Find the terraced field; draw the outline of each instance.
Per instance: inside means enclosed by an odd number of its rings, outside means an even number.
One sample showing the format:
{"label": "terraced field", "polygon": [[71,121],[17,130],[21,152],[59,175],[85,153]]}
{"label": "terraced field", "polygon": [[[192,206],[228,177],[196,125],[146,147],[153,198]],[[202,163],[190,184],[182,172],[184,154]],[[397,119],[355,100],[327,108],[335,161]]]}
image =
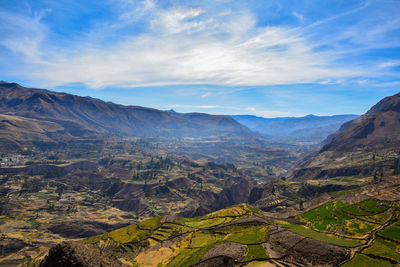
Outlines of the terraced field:
{"label": "terraced field", "polygon": [[[358,252],[355,257],[343,265],[347,267],[364,266],[393,266],[400,263],[400,223],[399,218],[398,203],[393,203],[374,200],[367,200],[351,205],[347,205],[340,201],[336,202],[332,202],[300,215],[299,218],[307,226],[289,225],[289,228],[298,233],[314,238],[321,238],[320,233],[330,234],[330,238],[323,240],[333,244],[345,246],[354,247],[354,252]],[[308,234],[307,232],[314,231],[314,234]]]}
{"label": "terraced field", "polygon": [[[172,222],[159,217],[144,221],[136,225],[132,225],[106,234],[84,240],[85,243],[95,244],[103,249],[107,247],[114,246],[116,251],[119,252],[124,259],[140,266],[152,265],[156,266],[160,263],[166,266],[190,266],[202,261],[206,253],[210,253],[211,249],[223,245],[227,245],[227,250],[231,249],[237,244],[241,246],[243,254],[238,257],[242,262],[247,262],[269,258],[262,244],[266,242],[268,233],[270,226],[269,221],[263,217],[261,211],[246,205],[238,205],[230,208],[215,212],[203,217],[189,218],[180,218]],[[143,249],[135,252],[130,247],[131,244],[141,242],[143,243]],[[165,246],[166,243],[172,243],[172,250],[170,246]],[[152,250],[151,247],[157,247],[157,250]],[[124,253],[129,250],[131,253]],[[136,257],[132,257],[135,253]]]}
{"label": "terraced field", "polygon": [[332,202],[313,209],[293,218],[277,221],[265,216],[264,212],[245,204],[236,205],[201,217],[189,218],[181,218],[174,216],[157,217],[108,233],[80,241],[84,246],[88,246],[83,253],[96,248],[102,251],[112,252],[118,260],[131,266],[226,266],[230,264],[241,266],[267,266],[284,265],[307,266],[311,265],[334,266],[391,266],[400,263],[400,234],[399,203],[374,200],[367,200],[353,204],[347,204],[341,201]]}
{"label": "terraced field", "polygon": [[329,233],[346,238],[363,239],[372,231],[378,228],[389,219],[392,212],[390,204],[381,201],[367,200],[351,205],[347,205],[341,201],[332,202],[307,212],[299,216],[300,221],[305,223],[309,227],[314,230],[320,232]]}

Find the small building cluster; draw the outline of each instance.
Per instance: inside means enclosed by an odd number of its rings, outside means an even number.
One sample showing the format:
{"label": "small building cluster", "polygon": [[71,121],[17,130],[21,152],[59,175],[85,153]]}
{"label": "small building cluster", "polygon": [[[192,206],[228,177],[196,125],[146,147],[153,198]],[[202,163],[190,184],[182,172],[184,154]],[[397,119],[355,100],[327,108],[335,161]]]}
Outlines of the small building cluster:
{"label": "small building cluster", "polygon": [[3,167],[7,167],[23,165],[24,163],[24,158],[20,155],[3,155],[1,156],[0,157],[0,166]]}

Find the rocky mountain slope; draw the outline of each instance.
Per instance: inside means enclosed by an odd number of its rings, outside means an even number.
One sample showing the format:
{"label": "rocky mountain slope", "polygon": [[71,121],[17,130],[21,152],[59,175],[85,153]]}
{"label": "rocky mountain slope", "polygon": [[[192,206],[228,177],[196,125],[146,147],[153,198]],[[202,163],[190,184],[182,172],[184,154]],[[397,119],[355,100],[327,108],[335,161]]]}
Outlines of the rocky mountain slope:
{"label": "rocky mountain slope", "polygon": [[[47,90],[26,88],[14,83],[0,82],[0,112],[3,116],[1,120],[1,137],[6,139],[7,129],[13,132],[8,137],[14,141],[24,141],[28,139],[48,141],[75,137],[79,138],[105,136],[113,135],[118,136],[174,137],[213,137],[217,136],[240,137],[256,136],[249,129],[227,116],[223,116],[194,113],[183,114],[174,112],[168,112],[137,106],[125,106],[86,97],[81,97],[69,94],[52,92]],[[36,130],[31,137],[21,123],[12,123],[24,118]],[[4,115],[15,116],[5,118]]]}
{"label": "rocky mountain slope", "polygon": [[315,155],[298,165],[293,171],[291,175],[294,179],[307,179],[357,175],[362,176],[372,175],[376,173],[383,176],[387,173],[398,172],[400,168],[400,93],[395,95],[385,98],[370,109],[367,113],[360,117],[343,125],[336,135],[330,137],[323,148]]}

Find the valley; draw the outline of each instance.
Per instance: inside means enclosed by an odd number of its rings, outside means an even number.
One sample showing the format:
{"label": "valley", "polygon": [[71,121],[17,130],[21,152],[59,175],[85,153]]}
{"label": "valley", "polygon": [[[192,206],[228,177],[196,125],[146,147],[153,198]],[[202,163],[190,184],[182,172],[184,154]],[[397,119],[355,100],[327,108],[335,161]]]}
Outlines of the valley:
{"label": "valley", "polygon": [[[228,116],[164,111],[134,106],[128,106],[39,89],[26,88],[14,83],[1,83],[0,88],[0,144],[1,148],[0,187],[0,266],[101,266],[248,266],[392,266],[400,263],[398,234],[400,214],[400,146],[399,139],[400,125],[399,94],[384,99],[363,115],[345,123],[321,143],[316,139],[272,139],[249,129]],[[317,119],[312,116],[311,128],[323,127],[314,121],[326,120],[329,126],[337,117]]]}
{"label": "valley", "polygon": [[89,249],[94,256],[99,250],[108,251],[110,255],[103,255],[102,260],[114,266],[226,266],[301,266],[305,265],[356,266],[390,266],[399,262],[398,253],[399,245],[398,240],[399,223],[400,177],[391,177],[391,182],[380,186],[364,187],[359,193],[332,197],[327,203],[314,208],[304,208],[295,216],[278,218],[272,214],[245,204],[237,205],[211,213],[203,217],[183,218],[172,216],[157,217],[114,231],[79,241],[70,245],[59,245],[51,249],[49,255],[44,260],[44,266],[71,260],[57,257],[72,252],[75,259],[84,264],[89,264],[84,251]]}

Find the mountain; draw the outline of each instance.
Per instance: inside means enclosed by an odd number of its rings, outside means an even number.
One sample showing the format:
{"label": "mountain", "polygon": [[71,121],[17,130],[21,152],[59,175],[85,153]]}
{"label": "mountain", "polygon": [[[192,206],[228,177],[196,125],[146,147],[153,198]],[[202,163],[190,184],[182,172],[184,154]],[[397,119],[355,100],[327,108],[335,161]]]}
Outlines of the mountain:
{"label": "mountain", "polygon": [[[56,140],[64,138],[84,138],[113,135],[120,136],[153,137],[180,138],[189,137],[196,138],[226,136],[231,137],[244,137],[255,136],[254,133],[228,116],[212,115],[200,113],[184,113],[168,112],[155,109],[137,106],[125,106],[86,97],[82,97],[65,93],[59,93],[41,89],[35,89],[23,87],[18,84],[2,82],[0,86],[0,114],[14,117],[2,118],[2,127],[3,131],[7,130],[12,120],[16,121],[23,119],[35,125],[34,129],[39,129],[40,135],[28,136],[25,128],[18,124],[13,125],[12,133],[7,136],[13,136],[14,141],[35,140],[39,138],[43,141]],[[5,138],[3,133],[2,138]]]}
{"label": "mountain", "polygon": [[293,178],[298,179],[305,179],[343,176],[362,175],[366,176],[371,175],[377,172],[383,175],[389,172],[395,172],[399,170],[400,166],[400,93],[385,98],[375,105],[365,114],[358,118],[344,124],[337,133],[329,137],[324,146],[321,150],[309,159],[301,163],[293,172]]}
{"label": "mountain", "polygon": [[346,122],[354,119],[358,117],[357,115],[345,115],[323,116],[308,115],[303,117],[290,117],[270,118],[266,118],[249,115],[232,115],[231,117],[252,130],[260,132],[270,138],[282,140],[282,139],[293,140],[298,140],[312,142],[320,142],[328,136],[338,130],[341,125]]}
{"label": "mountain", "polygon": [[71,139],[73,137],[62,126],[54,122],[48,121],[44,121],[23,117],[11,115],[6,115],[0,114],[0,147],[5,150],[13,150],[13,148],[19,147],[19,143],[16,141],[24,142],[28,142],[32,140],[41,140],[47,142],[51,142],[55,138],[59,140]]}

